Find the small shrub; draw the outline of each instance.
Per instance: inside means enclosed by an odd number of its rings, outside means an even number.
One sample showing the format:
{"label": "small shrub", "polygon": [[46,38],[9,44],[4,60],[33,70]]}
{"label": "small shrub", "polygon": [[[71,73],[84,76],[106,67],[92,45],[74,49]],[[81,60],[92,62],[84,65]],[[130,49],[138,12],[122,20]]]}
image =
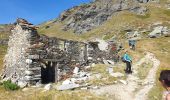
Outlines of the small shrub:
{"label": "small shrub", "polygon": [[19,86],[18,85],[13,83],[9,80],[8,81],[4,81],[3,84],[4,88],[7,90],[18,90],[19,88]]}

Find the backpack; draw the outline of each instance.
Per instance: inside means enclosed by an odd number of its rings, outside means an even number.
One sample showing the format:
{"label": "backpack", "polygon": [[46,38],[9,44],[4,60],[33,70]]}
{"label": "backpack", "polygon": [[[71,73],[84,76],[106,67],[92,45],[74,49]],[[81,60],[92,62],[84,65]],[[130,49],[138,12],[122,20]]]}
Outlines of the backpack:
{"label": "backpack", "polygon": [[121,57],[122,62],[124,62],[125,64],[126,60],[124,58],[124,56]]}

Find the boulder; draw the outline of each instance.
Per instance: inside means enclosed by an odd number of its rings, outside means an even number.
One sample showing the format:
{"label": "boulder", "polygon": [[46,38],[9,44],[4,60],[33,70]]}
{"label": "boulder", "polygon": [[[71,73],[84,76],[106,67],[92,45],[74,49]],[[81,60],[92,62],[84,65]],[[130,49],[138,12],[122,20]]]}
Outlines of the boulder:
{"label": "boulder", "polygon": [[30,59],[26,59],[26,63],[28,64],[32,64],[32,60]]}
{"label": "boulder", "polygon": [[34,74],[33,71],[26,70],[25,73],[27,75],[33,75]]}
{"label": "boulder", "polygon": [[64,84],[59,86],[58,85],[57,90],[69,90],[80,87],[80,85],[78,84]]}
{"label": "boulder", "polygon": [[78,74],[79,68],[77,67],[75,67],[73,72],[74,74]]}
{"label": "boulder", "polygon": [[128,81],[123,80],[118,80],[125,85],[129,84],[126,82]]}
{"label": "boulder", "polygon": [[98,46],[101,51],[107,51],[108,50],[108,46],[109,44],[105,41],[100,39],[96,39],[96,40],[98,43],[99,41]]}
{"label": "boulder", "polygon": [[73,83],[68,79],[64,81],[63,81],[62,85],[65,85]]}
{"label": "boulder", "polygon": [[50,83],[44,86],[45,91],[46,90],[51,90],[52,88],[52,84]]}
{"label": "boulder", "polygon": [[27,86],[27,82],[23,81],[18,81],[17,85],[21,88],[23,88]]}
{"label": "boulder", "polygon": [[149,32],[149,37],[152,38],[160,37],[162,34],[163,28],[165,27],[161,26],[156,26],[158,27],[155,27],[153,31],[150,33]]}

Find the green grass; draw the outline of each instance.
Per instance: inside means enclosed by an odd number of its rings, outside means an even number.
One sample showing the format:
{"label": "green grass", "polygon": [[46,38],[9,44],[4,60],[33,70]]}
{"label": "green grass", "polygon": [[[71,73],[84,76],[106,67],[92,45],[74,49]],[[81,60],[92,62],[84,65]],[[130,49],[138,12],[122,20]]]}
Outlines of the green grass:
{"label": "green grass", "polygon": [[9,80],[8,81],[4,81],[3,84],[4,88],[7,90],[12,90],[12,91],[20,89],[19,88],[19,86],[18,85],[13,83]]}

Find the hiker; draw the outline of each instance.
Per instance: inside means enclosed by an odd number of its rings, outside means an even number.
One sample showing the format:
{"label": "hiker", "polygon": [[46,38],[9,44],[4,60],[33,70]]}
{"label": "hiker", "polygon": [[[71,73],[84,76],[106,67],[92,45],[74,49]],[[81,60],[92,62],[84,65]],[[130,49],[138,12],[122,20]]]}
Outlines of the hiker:
{"label": "hiker", "polygon": [[129,74],[132,73],[131,66],[132,60],[130,56],[128,55],[128,51],[125,51],[125,54],[124,54],[122,59],[124,60],[122,61],[126,63],[126,67],[125,72]]}
{"label": "hiker", "polygon": [[130,49],[135,50],[136,42],[136,40],[129,40],[129,45]]}
{"label": "hiker", "polygon": [[170,70],[162,70],[160,74],[159,80],[164,88],[166,89],[166,92],[164,92],[163,99],[164,100],[170,100]]}

